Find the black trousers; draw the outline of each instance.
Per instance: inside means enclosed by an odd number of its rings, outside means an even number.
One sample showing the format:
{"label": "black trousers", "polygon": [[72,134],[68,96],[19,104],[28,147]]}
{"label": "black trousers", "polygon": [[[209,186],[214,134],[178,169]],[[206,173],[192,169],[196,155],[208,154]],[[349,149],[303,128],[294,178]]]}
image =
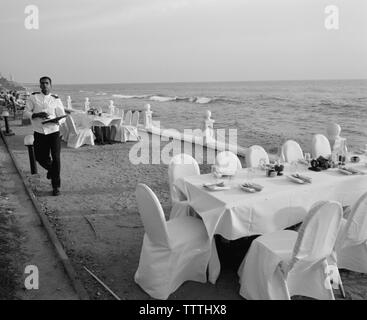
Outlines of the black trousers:
{"label": "black trousers", "polygon": [[57,132],[46,135],[34,132],[34,150],[36,159],[41,166],[48,171],[51,177],[52,188],[59,188],[61,183],[60,178],[60,167],[61,169],[60,161],[61,141],[59,132]]}

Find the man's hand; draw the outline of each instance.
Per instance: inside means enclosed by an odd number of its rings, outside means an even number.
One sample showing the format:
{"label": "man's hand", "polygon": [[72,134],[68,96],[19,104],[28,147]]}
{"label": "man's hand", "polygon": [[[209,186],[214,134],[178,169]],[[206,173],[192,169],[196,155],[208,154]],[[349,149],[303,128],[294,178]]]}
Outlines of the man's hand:
{"label": "man's hand", "polygon": [[33,113],[32,115],[32,119],[36,118],[47,119],[49,115],[47,115],[49,114],[45,112],[42,112],[38,113]]}

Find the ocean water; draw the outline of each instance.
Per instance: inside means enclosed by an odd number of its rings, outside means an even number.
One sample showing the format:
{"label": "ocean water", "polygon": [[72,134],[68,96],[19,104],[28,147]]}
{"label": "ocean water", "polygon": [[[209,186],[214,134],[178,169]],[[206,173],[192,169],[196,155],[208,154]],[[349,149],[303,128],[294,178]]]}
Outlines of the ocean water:
{"label": "ocean water", "polygon": [[[318,133],[325,133],[328,122],[337,122],[342,128],[342,136],[347,138],[348,145],[351,149],[364,147],[367,142],[367,80],[338,80],[324,81],[280,81],[258,82],[166,83],[148,84],[105,84],[71,85],[53,85],[53,92],[59,95],[66,106],[66,97],[71,95],[73,108],[83,108],[85,97],[89,98],[92,106],[100,106],[106,110],[110,100],[114,100],[115,106],[125,109],[144,110],[144,104],[149,103],[153,112],[153,121],[160,121],[161,127],[174,128],[179,130],[199,128],[206,110],[210,110],[215,121],[215,128],[238,129],[237,143],[241,146],[246,147],[256,144],[263,146],[269,153],[276,153],[280,145],[288,139],[293,139],[299,142],[304,151],[309,152],[311,148],[312,135]],[[38,90],[37,86],[26,85],[29,91]]]}

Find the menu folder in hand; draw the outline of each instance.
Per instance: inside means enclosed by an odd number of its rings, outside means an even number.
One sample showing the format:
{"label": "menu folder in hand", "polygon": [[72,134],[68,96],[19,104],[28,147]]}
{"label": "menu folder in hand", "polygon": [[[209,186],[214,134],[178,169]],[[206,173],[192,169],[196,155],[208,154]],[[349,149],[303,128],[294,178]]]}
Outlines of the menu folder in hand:
{"label": "menu folder in hand", "polygon": [[68,116],[66,115],[61,115],[63,116],[59,116],[51,119],[47,119],[41,122],[43,123],[41,124],[45,124],[54,122],[56,120],[60,120]]}

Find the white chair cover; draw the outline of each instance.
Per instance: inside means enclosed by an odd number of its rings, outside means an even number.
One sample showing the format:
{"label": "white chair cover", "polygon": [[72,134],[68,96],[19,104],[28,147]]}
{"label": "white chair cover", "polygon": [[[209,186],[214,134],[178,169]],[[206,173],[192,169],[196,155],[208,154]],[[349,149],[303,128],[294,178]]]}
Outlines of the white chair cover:
{"label": "white chair cover", "polygon": [[292,140],[288,140],[282,145],[280,157],[282,161],[290,163],[294,161],[296,161],[304,159],[303,154],[303,152],[300,146],[296,141]]}
{"label": "white chair cover", "polygon": [[72,117],[68,116],[66,119],[66,123],[69,131],[68,135],[67,146],[73,148],[78,148],[83,145],[85,144],[92,145],[93,147],[94,143],[95,137],[92,131],[88,126],[88,128],[82,127],[77,128]]}
{"label": "white chair cover", "polygon": [[117,132],[115,138],[116,141],[122,142],[135,141],[139,141],[140,139],[137,126],[139,119],[139,112],[137,111],[134,112],[133,122],[137,124],[135,125],[132,124],[132,112],[130,109],[126,114],[125,121],[124,119],[123,124]]}
{"label": "white chair cover", "polygon": [[190,208],[189,204],[187,200],[187,194],[184,183],[179,187],[175,186],[181,181],[179,179],[187,176],[200,175],[200,170],[199,166],[197,162],[194,158],[187,154],[178,154],[171,159],[168,169],[168,173],[170,192],[172,207],[170,215],[170,219],[181,216],[186,216],[190,214]]}
{"label": "white chair cover", "polygon": [[158,299],[167,299],[171,293],[175,291],[180,285],[186,281],[197,281],[203,283],[207,281],[206,271],[209,264],[211,245],[205,228],[201,220],[191,217],[182,217],[166,222],[162,208],[160,203],[156,196],[150,188],[143,184],[138,184],[136,194],[140,215],[146,232],[144,236],[142,248],[140,256],[139,265],[134,278],[135,282],[146,292],[152,297]]}
{"label": "white chair cover", "polygon": [[60,124],[60,130],[59,128],[61,139],[66,142],[68,141],[69,129],[67,125],[67,123],[65,120],[64,122]]}
{"label": "white chair cover", "polygon": [[313,158],[317,158],[321,156],[325,158],[326,158],[330,157],[331,153],[331,149],[329,141],[324,135],[320,134],[316,134],[313,136],[312,143],[312,156]]}
{"label": "white chair cover", "polygon": [[131,125],[132,113],[132,112],[130,109],[126,114],[124,121],[124,125]]}
{"label": "white chair cover", "polygon": [[258,167],[260,163],[260,160],[264,159],[265,163],[269,165],[269,157],[267,153],[263,147],[257,145],[253,145],[247,149],[246,156],[246,166],[249,167]]}
{"label": "white chair cover", "polygon": [[300,295],[312,297],[318,299],[334,299],[333,291],[331,286],[329,274],[330,268],[326,260],[333,251],[342,217],[342,208],[340,204],[334,201],[325,201],[313,206],[304,221],[298,233],[294,231],[286,230],[279,231],[261,236],[254,240],[238,271],[241,286],[240,294],[247,299],[289,299],[294,295]]}
{"label": "white chair cover", "polygon": [[218,153],[216,157],[216,162],[215,160],[216,165],[219,169],[222,174],[233,174],[238,170],[242,169],[242,165],[237,155],[230,151],[223,151],[219,153]]}
{"label": "white chair cover", "polygon": [[132,126],[137,127],[139,123],[140,112],[139,111],[135,111],[132,116],[131,126],[132,124]]}
{"label": "white chair cover", "polygon": [[122,142],[124,141],[123,137],[122,126],[124,122],[124,118],[123,120],[124,114],[124,110],[120,108],[116,108],[115,110],[115,114],[122,119],[112,120],[111,125],[112,126],[115,128],[115,132],[113,136],[112,135],[112,140],[120,142]]}
{"label": "white chair cover", "polygon": [[367,273],[367,192],[358,199],[358,200],[353,206],[350,214],[347,220],[343,219],[342,226],[339,233],[336,249],[337,267],[351,270],[356,272]]}
{"label": "white chair cover", "polygon": [[135,141],[139,141],[140,137],[138,132],[138,128],[134,126],[130,125],[122,125],[122,133],[120,137],[118,136],[121,142]]}

